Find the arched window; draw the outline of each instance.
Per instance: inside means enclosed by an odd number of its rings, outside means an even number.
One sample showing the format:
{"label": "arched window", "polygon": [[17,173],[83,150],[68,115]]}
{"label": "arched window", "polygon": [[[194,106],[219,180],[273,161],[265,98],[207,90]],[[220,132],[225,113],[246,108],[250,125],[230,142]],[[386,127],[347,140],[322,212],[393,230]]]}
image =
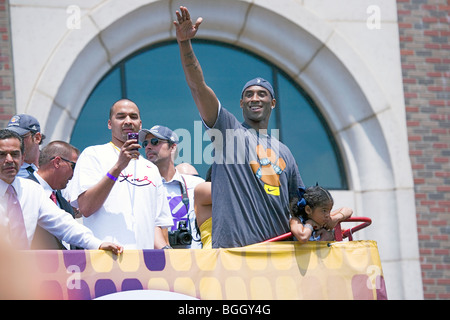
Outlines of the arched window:
{"label": "arched window", "polygon": [[[139,106],[144,128],[149,128],[156,124],[164,125],[176,131],[185,143],[177,161],[192,163],[203,177],[211,163],[210,150],[210,142],[204,132],[200,117],[186,82],[180,60],[177,42],[172,41],[158,44],[141,50],[126,58],[109,71],[97,85],[86,102],[80,114],[71,136],[71,143],[81,150],[90,145],[107,143],[111,138],[111,133],[107,127],[110,106],[120,98],[127,98],[133,101]],[[297,161],[305,186],[313,185],[317,182],[322,186],[332,189],[347,189],[346,176],[339,151],[329,128],[311,98],[281,70],[268,61],[240,48],[211,41],[196,40],[193,45],[197,56],[201,64],[207,84],[214,90],[222,105],[243,121],[242,114],[239,104],[241,90],[246,81],[258,76],[267,79],[274,86],[277,102],[277,106],[272,114],[268,130],[277,129],[280,140],[289,147]],[[191,148],[186,148],[186,139],[190,140]]]}

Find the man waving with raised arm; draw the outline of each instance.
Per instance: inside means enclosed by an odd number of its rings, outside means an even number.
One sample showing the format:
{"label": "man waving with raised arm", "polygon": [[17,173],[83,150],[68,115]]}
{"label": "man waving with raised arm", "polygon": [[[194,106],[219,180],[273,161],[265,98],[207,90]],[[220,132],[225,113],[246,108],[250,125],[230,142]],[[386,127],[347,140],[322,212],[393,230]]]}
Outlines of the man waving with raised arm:
{"label": "man waving with raised arm", "polygon": [[216,120],[219,107],[219,102],[213,90],[206,85],[201,67],[194,53],[190,39],[194,38],[202,21],[202,18],[198,18],[194,26],[192,23],[189,12],[186,7],[180,7],[180,12],[176,12],[178,21],[175,21],[177,39],[180,49],[181,59],[187,82],[203,120],[207,126],[212,127]]}
{"label": "man waving with raised arm", "polygon": [[244,122],[240,123],[235,116],[222,107],[213,90],[206,84],[201,67],[194,53],[191,41],[195,36],[203,19],[199,17],[194,24],[186,7],[181,7],[176,13],[177,19],[174,23],[181,56],[181,60],[187,83],[201,116],[215,147],[215,156],[212,168],[212,247],[236,247],[250,245],[289,232],[289,200],[297,195],[298,187],[303,185],[295,160],[287,147],[275,138],[267,134],[268,124],[272,109],[275,108],[276,102],[273,88],[267,80],[257,77],[247,82],[242,89],[240,100],[240,106],[243,112]]}

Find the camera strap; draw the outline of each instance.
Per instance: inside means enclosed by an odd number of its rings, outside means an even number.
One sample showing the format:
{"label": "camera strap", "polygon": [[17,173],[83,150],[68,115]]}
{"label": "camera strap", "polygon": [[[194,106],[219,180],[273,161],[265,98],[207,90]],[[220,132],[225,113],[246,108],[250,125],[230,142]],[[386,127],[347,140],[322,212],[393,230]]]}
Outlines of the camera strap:
{"label": "camera strap", "polygon": [[180,186],[182,198],[182,202],[183,202],[186,208],[188,214],[189,208],[189,198],[187,192],[187,187],[186,182],[183,176],[180,173],[181,179],[182,177],[183,182],[179,181],[180,182]]}
{"label": "camera strap", "polygon": [[[189,232],[192,232],[191,225],[189,217],[189,199],[187,189],[187,185],[184,177],[180,174],[181,178],[182,178],[183,182],[179,181],[180,185],[180,188],[182,196],[182,201],[184,204],[186,208],[187,212],[187,225]],[[199,228],[198,228],[196,219],[194,219],[195,227],[198,233],[199,235],[200,233]],[[201,240],[200,238],[196,239],[193,238],[192,240],[198,242],[202,241]]]}

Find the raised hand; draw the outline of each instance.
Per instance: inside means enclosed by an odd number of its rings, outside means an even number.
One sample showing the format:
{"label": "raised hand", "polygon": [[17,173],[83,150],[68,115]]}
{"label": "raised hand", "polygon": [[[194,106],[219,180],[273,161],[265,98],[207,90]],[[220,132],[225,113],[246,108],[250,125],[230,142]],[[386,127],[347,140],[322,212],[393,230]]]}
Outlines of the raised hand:
{"label": "raised hand", "polygon": [[173,21],[176,28],[176,37],[179,42],[185,41],[194,38],[203,19],[200,16],[197,20],[195,24],[193,24],[188,10],[186,7],[180,6],[180,11],[176,11],[177,21]]}

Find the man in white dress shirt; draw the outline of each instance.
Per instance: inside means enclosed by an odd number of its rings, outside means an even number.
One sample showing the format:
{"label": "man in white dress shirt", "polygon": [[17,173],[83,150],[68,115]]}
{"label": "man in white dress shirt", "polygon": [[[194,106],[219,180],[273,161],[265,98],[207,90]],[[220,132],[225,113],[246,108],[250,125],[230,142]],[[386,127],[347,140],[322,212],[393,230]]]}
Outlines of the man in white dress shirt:
{"label": "man in white dress shirt", "polygon": [[0,132],[0,222],[2,229],[10,231],[6,234],[2,233],[10,242],[12,246],[21,249],[29,249],[37,224],[45,229],[58,238],[68,243],[87,249],[97,249],[110,250],[116,254],[122,253],[123,247],[112,243],[103,242],[94,236],[91,231],[74,220],[71,215],[57,207],[54,202],[48,198],[41,186],[33,181],[16,176],[24,160],[23,152],[24,147],[22,138],[17,133],[3,128]]}

